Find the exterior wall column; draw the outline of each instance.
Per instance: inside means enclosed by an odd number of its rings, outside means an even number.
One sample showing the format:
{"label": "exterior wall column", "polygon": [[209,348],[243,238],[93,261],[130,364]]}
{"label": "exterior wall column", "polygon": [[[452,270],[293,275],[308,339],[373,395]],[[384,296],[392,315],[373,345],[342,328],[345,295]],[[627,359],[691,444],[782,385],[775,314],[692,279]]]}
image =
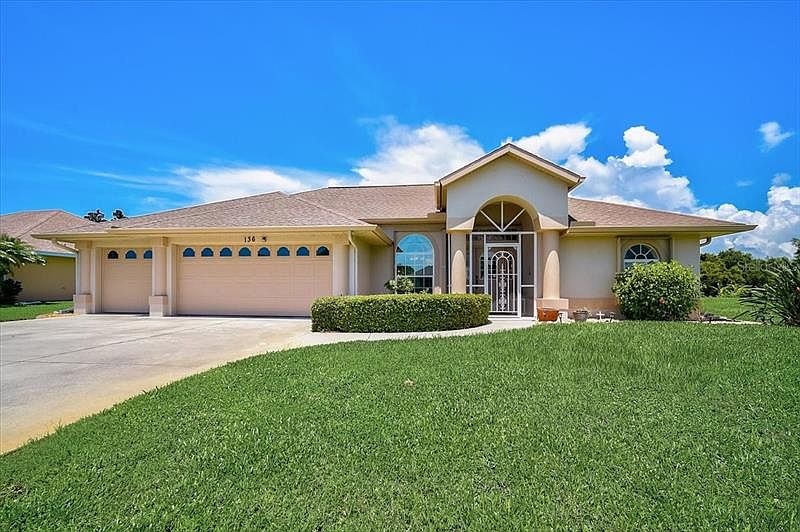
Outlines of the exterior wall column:
{"label": "exterior wall column", "polygon": [[74,314],[78,315],[92,312],[92,244],[91,242],[81,242],[76,245],[77,254],[75,262],[76,288],[73,296]]}
{"label": "exterior wall column", "polygon": [[172,244],[168,244],[165,248],[166,260],[166,284],[165,293],[167,297],[167,315],[173,316],[177,314],[177,265],[178,249],[176,245]]}
{"label": "exterior wall column", "polygon": [[349,247],[344,239],[333,242],[332,257],[332,295],[350,295],[350,291],[349,258],[350,254]]}
{"label": "exterior wall column", "polygon": [[170,314],[167,290],[167,238],[158,238],[152,243],[151,276],[151,282],[152,290],[149,299],[149,313],[151,317],[162,317]]}
{"label": "exterior wall column", "polygon": [[467,289],[466,259],[467,235],[462,232],[454,232],[450,234],[450,244],[451,284],[451,293],[466,293]]}
{"label": "exterior wall column", "polygon": [[541,243],[542,271],[542,298],[540,301],[540,307],[555,308],[562,310],[568,308],[568,300],[560,297],[560,232],[556,230],[546,230],[539,233]]}
{"label": "exterior wall column", "polygon": [[98,313],[102,311],[102,249],[96,246],[92,246],[89,254],[90,258],[90,290],[91,298],[87,313]]}

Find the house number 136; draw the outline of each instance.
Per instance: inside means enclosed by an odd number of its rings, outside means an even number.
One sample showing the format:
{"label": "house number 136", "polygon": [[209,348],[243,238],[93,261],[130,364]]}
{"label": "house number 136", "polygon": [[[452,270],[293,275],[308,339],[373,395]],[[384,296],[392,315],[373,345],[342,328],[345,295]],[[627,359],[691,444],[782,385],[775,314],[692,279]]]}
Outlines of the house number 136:
{"label": "house number 136", "polygon": [[252,243],[256,242],[256,237],[254,236],[244,236],[244,243]]}

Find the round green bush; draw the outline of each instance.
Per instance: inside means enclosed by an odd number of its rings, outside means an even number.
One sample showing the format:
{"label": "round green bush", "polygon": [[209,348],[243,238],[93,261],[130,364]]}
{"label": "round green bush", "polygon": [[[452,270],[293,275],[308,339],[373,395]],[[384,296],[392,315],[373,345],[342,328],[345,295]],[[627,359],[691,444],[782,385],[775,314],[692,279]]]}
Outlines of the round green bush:
{"label": "round green bush", "polygon": [[372,332],[410,332],[461,329],[479,326],[487,323],[492,301],[488,295],[468,294],[393,294],[389,295],[347,296],[322,297],[316,300],[311,307],[312,331]]}
{"label": "round green bush", "polygon": [[689,315],[698,305],[699,293],[698,281],[691,269],[676,262],[660,262],[646,265],[638,264],[619,274],[613,287],[614,292],[618,298],[620,310],[626,318],[638,320],[658,320],[662,321],[687,319]]}

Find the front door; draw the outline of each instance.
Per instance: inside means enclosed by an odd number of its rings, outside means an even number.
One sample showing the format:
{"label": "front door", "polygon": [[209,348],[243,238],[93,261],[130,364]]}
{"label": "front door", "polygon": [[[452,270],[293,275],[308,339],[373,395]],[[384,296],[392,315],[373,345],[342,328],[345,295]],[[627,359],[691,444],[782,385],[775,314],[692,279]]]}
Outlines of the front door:
{"label": "front door", "polygon": [[485,258],[487,267],[485,278],[485,293],[490,294],[492,303],[491,312],[497,314],[502,314],[520,316],[520,283],[519,244],[495,244],[487,243],[485,247]]}

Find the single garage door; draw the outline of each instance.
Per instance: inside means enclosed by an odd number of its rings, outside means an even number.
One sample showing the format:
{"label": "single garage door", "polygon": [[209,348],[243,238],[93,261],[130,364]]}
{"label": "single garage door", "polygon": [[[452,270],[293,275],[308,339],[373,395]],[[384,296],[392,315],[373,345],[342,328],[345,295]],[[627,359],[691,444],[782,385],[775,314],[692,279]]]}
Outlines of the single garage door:
{"label": "single garage door", "polygon": [[149,311],[149,298],[151,291],[152,250],[146,249],[126,249],[107,249],[103,251],[101,279],[101,311],[106,312],[145,313]]}
{"label": "single garage door", "polygon": [[177,314],[189,315],[309,316],[311,303],[318,297],[332,294],[332,263],[329,245],[310,245],[253,247],[213,246],[184,247],[179,250],[177,277]]}

